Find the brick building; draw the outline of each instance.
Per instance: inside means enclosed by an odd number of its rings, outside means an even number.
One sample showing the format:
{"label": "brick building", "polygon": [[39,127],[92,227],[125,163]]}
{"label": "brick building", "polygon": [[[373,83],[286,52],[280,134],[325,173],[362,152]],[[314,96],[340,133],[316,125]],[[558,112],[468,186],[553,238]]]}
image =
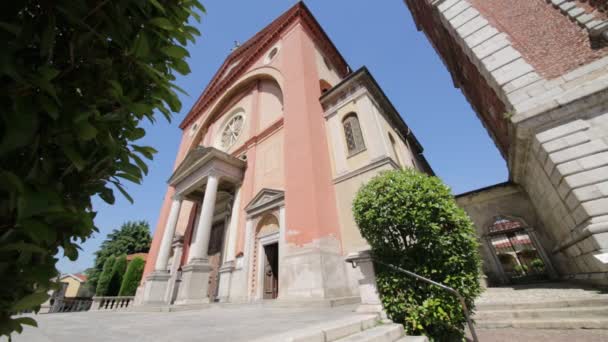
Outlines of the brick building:
{"label": "brick building", "polygon": [[549,0],[405,0],[419,30],[424,32],[450,72],[455,86],[461,89],[507,162],[510,176],[508,182],[456,196],[458,201],[474,220],[481,238],[485,272],[491,283],[500,284],[549,278],[575,279],[590,283],[608,283],[608,25],[606,13],[607,1]]}

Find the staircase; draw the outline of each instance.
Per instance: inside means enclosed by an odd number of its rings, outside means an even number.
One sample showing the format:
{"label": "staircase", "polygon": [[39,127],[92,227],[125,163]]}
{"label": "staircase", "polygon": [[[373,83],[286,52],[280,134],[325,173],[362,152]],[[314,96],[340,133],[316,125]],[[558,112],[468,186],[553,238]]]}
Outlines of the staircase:
{"label": "staircase", "polygon": [[255,342],[339,342],[428,342],[427,338],[423,336],[405,336],[403,326],[390,322],[387,323],[380,320],[378,315],[355,315],[344,319],[306,328],[307,329],[298,330],[257,340]]}
{"label": "staircase", "polygon": [[488,288],[477,302],[477,309],[474,317],[477,327],[482,329],[509,328],[534,329],[608,329],[608,293],[595,289],[568,283],[548,283],[528,286],[517,286],[505,288]]}

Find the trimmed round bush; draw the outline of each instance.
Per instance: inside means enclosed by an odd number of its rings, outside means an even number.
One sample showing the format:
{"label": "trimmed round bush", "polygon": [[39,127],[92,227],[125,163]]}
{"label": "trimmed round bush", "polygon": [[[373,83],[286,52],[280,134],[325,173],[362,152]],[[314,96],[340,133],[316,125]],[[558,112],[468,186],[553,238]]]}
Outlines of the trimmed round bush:
{"label": "trimmed round bush", "polygon": [[136,257],[129,263],[120,288],[118,296],[134,296],[141,279],[145,265],[145,261],[140,257]]}
{"label": "trimmed round bush", "polygon": [[109,286],[112,275],[113,268],[116,258],[112,256],[108,257],[104,263],[101,275],[100,275],[98,283],[95,292],[96,296],[106,296],[108,291]]}
{"label": "trimmed round bush", "polygon": [[[384,172],[374,178],[359,190],[353,204],[354,215],[362,235],[371,246],[373,256],[376,260],[395,265],[456,289],[465,299],[468,308],[472,311],[474,307],[474,300],[481,292],[479,283],[480,267],[479,247],[472,222],[462,209],[458,207],[449,189],[440,179],[408,169]],[[433,285],[425,283],[381,265],[375,264],[378,289],[386,312],[393,321],[403,324],[408,334],[424,334],[436,341],[449,341],[463,339],[466,320],[458,299],[453,295]]]}
{"label": "trimmed round bush", "polygon": [[107,296],[117,296],[119,292],[122,282],[123,276],[125,273],[127,266],[126,254],[121,256],[117,257],[115,262],[113,266],[110,282],[108,287]]}

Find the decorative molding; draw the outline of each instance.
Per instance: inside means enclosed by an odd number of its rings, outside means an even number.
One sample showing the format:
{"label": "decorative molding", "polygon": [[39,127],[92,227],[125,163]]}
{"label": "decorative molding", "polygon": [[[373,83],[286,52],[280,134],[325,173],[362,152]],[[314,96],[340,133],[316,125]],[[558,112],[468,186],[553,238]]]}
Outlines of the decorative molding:
{"label": "decorative molding", "polygon": [[252,218],[261,214],[271,209],[279,208],[284,205],[284,191],[272,189],[264,188],[258,192],[258,193],[249,203],[244,209],[246,212],[248,218]]}
{"label": "decorative molding", "polygon": [[400,169],[400,166],[390,157],[385,157],[378,160],[373,161],[370,163],[364,166],[352,171],[334,178],[333,183],[336,184],[343,182],[349,179],[372,170],[388,164],[395,169]]}

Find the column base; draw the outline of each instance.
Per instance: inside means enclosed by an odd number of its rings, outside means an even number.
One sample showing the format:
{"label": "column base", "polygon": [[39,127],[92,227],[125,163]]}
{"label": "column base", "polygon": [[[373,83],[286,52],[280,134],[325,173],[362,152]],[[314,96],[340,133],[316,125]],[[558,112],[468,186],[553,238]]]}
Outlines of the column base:
{"label": "column base", "polygon": [[359,281],[359,293],[361,300],[361,302],[356,311],[362,313],[378,313],[382,319],[388,318],[383,308],[379,295],[377,287],[375,273],[371,256],[370,251],[359,251],[361,252],[350,253],[345,259],[345,261],[351,263],[360,269],[361,275]]}
{"label": "column base", "polygon": [[183,305],[204,304],[209,303],[208,290],[210,272],[212,268],[207,259],[195,259],[190,261],[190,263],[182,267],[182,279],[177,300],[175,301],[175,305]]}
{"label": "column base", "polygon": [[147,276],[146,281],[144,285],[142,305],[162,305],[167,304],[165,301],[165,295],[170,275],[167,271],[155,271]]}
{"label": "column base", "polygon": [[226,261],[219,270],[219,277],[218,296],[220,302],[229,302],[231,283],[232,277],[232,273],[234,269],[234,261]]}

